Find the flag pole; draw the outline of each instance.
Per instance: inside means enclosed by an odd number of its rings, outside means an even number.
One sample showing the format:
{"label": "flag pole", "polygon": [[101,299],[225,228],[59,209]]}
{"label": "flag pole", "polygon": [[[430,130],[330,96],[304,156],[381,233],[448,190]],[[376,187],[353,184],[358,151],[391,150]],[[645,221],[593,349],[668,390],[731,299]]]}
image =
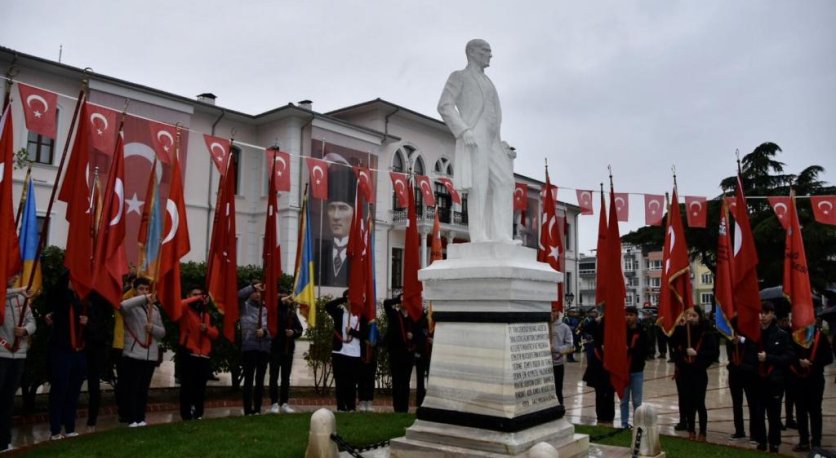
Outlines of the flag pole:
{"label": "flag pole", "polygon": [[[58,185],[66,160],[69,149],[70,139],[77,123],[78,117],[86,97],[89,82],[86,76],[91,69],[86,68],[83,72],[82,86],[80,90],[77,102],[69,128],[69,132],[56,173],[56,178],[54,182],[46,211],[32,268],[27,282],[26,291],[30,290],[33,284],[38,267],[40,262],[40,258],[46,243],[46,235],[48,234],[52,210],[56,196]],[[27,294],[22,307],[18,323],[18,327],[22,327],[26,310],[29,305],[30,296]],[[16,335],[12,348],[17,349],[19,344],[19,339]]]}

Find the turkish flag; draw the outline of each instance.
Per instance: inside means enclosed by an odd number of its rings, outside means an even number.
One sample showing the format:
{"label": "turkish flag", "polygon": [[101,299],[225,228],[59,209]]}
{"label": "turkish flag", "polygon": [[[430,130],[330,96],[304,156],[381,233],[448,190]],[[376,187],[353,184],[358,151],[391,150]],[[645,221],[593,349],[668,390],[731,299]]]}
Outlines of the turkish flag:
{"label": "turkish flag", "polygon": [[[541,192],[544,197],[543,202],[543,213],[541,221],[540,233],[537,256],[537,261],[546,263],[556,271],[561,272],[561,258],[563,255],[563,248],[561,235],[562,227],[556,214],[556,207],[554,197],[556,193],[552,192]],[[560,283],[557,284],[557,300],[552,302],[552,310],[563,310],[563,299],[561,294]],[[546,171],[546,181],[542,189],[557,189],[551,185],[548,173]]]}
{"label": "turkish flag", "polygon": [[578,202],[578,204],[581,209],[581,215],[594,215],[592,198],[593,192],[590,190],[582,190],[578,189],[576,191]]}
{"label": "turkish flag", "polygon": [[364,201],[371,204],[375,204],[375,193],[371,171],[366,167],[354,166],[354,172],[357,179],[357,191],[362,194]]}
{"label": "turkish flag", "polygon": [[663,195],[658,195],[644,194],[645,206],[645,215],[646,225],[653,226],[657,226],[661,225],[665,200]]}
{"label": "turkish flag", "polygon": [[57,131],[57,116],[58,96],[56,93],[31,86],[22,83],[18,83],[18,88],[20,93],[27,130],[52,139],[56,139]]}
{"label": "turkish flag", "polygon": [[229,170],[230,174],[222,178],[220,182],[209,252],[208,256],[207,277],[208,290],[219,311],[224,314],[224,335],[228,341],[235,343],[235,325],[238,320],[239,315],[237,293],[237,258],[235,196],[234,183],[235,166],[234,162],[229,164]]}
{"label": "turkish flag", "polygon": [[617,194],[611,189],[608,229],[605,252],[597,257],[607,257],[605,264],[606,270],[604,277],[607,282],[604,310],[605,321],[604,328],[604,347],[603,366],[609,372],[611,385],[620,398],[623,397],[625,389],[629,382],[629,364],[627,356],[626,319],[624,309],[626,294],[626,287],[622,269],[621,254],[621,246],[618,223],[618,217]]}
{"label": "turkish flag", "polygon": [[689,228],[705,228],[707,220],[707,200],[705,197],[693,196],[685,196],[686,210],[686,216]]}
{"label": "turkish flag", "polygon": [[309,173],[309,182],[311,186],[311,194],[315,199],[328,200],[328,164],[326,161],[310,157],[309,156],[306,160]]}
{"label": "turkish flag", "polygon": [[513,204],[513,211],[525,211],[527,208],[528,185],[524,183],[515,183],[514,197]]}
{"label": "turkish flag", "polygon": [[366,262],[367,238],[363,208],[364,204],[363,193],[358,190],[355,196],[354,210],[346,253],[350,268],[348,274],[348,301],[354,314],[360,315],[365,308],[366,280],[368,269]]}
{"label": "turkish flag", "polygon": [[86,123],[88,126],[87,131],[89,136],[90,146],[92,149],[111,157],[115,149],[118,135],[119,137],[118,112],[106,107],[87,102],[86,105],[87,111],[83,119],[79,120],[80,124]]}
{"label": "turkish flag", "polygon": [[267,160],[267,165],[268,169],[273,171],[273,175],[274,192],[289,192],[291,188],[290,154],[276,149],[271,148],[266,150]]}
{"label": "turkish flag", "polygon": [[147,121],[150,131],[150,137],[156,156],[163,163],[167,165],[171,164],[177,149],[176,141],[178,137],[177,127],[175,126],[154,121]]}
{"label": "turkish flag", "polygon": [[728,209],[730,213],[733,218],[737,219],[737,201],[735,196],[727,196],[723,198],[725,200],[728,207]]}
{"label": "turkish flag", "polygon": [[[69,226],[67,233],[66,250],[63,263],[69,271],[74,288],[80,297],[85,297],[90,293],[93,283],[93,248],[94,220],[96,205],[91,200],[90,172],[91,136],[89,132],[93,126],[88,122],[90,111],[90,104],[85,101],[78,108],[81,113],[74,138],[74,142],[58,198],[67,204],[65,218]],[[111,305],[117,307],[121,303],[121,299]],[[92,180],[95,187],[95,180]]]}
{"label": "turkish flag", "polygon": [[795,197],[791,195],[788,211],[789,227],[786,233],[784,269],[783,276],[783,293],[788,298],[791,305],[791,322],[793,338],[799,344],[807,348],[810,344],[806,332],[810,326],[815,324],[815,314],[808,268],[801,230],[795,203]]}
{"label": "turkish flag", "polygon": [[418,278],[418,271],[420,268],[420,239],[417,224],[417,215],[413,187],[409,186],[407,190],[408,198],[408,216],[404,244],[403,277],[402,306],[405,307],[411,319],[417,322],[421,318],[423,311],[423,302],[422,298],[423,288],[423,284]]}
{"label": "turkish flag", "polygon": [[665,333],[669,336],[673,333],[677,322],[682,315],[684,311],[694,306],[691,290],[690,267],[687,244],[678,201],[677,191],[674,189],[668,217],[663,251],[661,287],[658,310],[658,320]]}
{"label": "turkish flag", "polygon": [[182,176],[178,160],[174,160],[170,171],[171,175],[169,193],[165,206],[165,216],[163,222],[163,231],[164,237],[161,241],[159,260],[158,283],[157,287],[159,299],[170,319],[177,322],[182,314],[181,300],[180,261],[190,250],[190,243]]}
{"label": "turkish flag", "polygon": [[596,280],[595,305],[602,306],[606,301],[606,276],[607,272],[606,265],[607,259],[605,255],[607,251],[606,239],[608,234],[606,204],[603,189],[601,195],[598,236],[596,247],[597,258],[596,261]]}
{"label": "turkish flag", "polygon": [[788,210],[790,205],[790,197],[786,196],[771,196],[767,198],[769,203],[776,215],[780,223],[784,230],[789,229],[790,219],[788,214]]}
{"label": "turkish flag", "polygon": [[93,289],[97,292],[111,304],[120,304],[122,299],[123,276],[129,272],[126,254],[123,244],[126,232],[125,225],[125,187],[124,152],[122,135],[118,135],[115,151],[107,182],[103,191],[103,203],[97,234],[97,239],[94,252],[94,276]]}
{"label": "turkish flag", "polygon": [[416,184],[420,190],[422,194],[424,202],[424,206],[431,207],[436,205],[432,184],[430,181],[429,177],[421,175],[416,175]]}
{"label": "turkish flag", "polygon": [[270,179],[266,216],[262,258],[263,264],[264,293],[263,299],[267,312],[268,329],[271,336],[278,337],[278,309],[280,305],[278,299],[278,283],[281,276],[280,247],[278,240],[278,211],[277,186],[279,161],[271,160]]}
{"label": "turkish flag", "polygon": [[453,202],[457,204],[462,204],[461,196],[456,189],[452,181],[448,178],[441,177],[441,178],[436,179],[446,187],[450,195]]}
{"label": "turkish flag", "polygon": [[440,228],[439,213],[435,211],[434,221],[431,238],[431,245],[430,264],[435,261],[441,260],[443,259],[442,244],[440,233]]}
{"label": "turkish flag", "polygon": [[614,193],[614,203],[617,215],[617,220],[623,222],[627,222],[629,218],[629,193]]}
{"label": "turkish flag", "polygon": [[227,171],[230,156],[231,142],[227,139],[204,134],[204,140],[211,158],[221,175],[224,175]]}
{"label": "turkish flag", "polygon": [[[0,238],[5,246],[0,246],[0,292],[5,294],[9,278],[22,270],[22,263],[19,246],[19,241],[16,231],[12,194],[12,173],[14,166],[13,128],[11,110],[11,105],[7,105],[0,120]],[[6,305],[0,312],[0,325],[4,322]]]}
{"label": "turkish flag", "polygon": [[399,208],[403,208],[407,207],[408,203],[407,189],[409,186],[407,173],[390,172],[390,177],[392,181],[393,187],[397,200],[397,204]]}
{"label": "turkish flag", "polygon": [[734,264],[734,301],[738,318],[738,329],[745,337],[760,343],[761,332],[759,315],[761,310],[757,272],[758,258],[754,238],[749,221],[748,212],[741,178],[738,174],[738,180],[733,213],[735,218],[734,252],[733,256]]}
{"label": "turkish flag", "polygon": [[830,195],[828,196],[811,196],[811,203],[815,219],[818,222],[824,224],[836,225],[836,208],[836,196]]}
{"label": "turkish flag", "polygon": [[[552,199],[555,204],[557,203],[558,199],[558,189],[557,185],[549,184],[552,190]],[[546,196],[545,192],[546,186],[545,184],[541,187],[540,194],[541,201],[545,201]]]}
{"label": "turkish flag", "polygon": [[[370,213],[366,222],[366,255],[364,260],[364,264],[366,271],[365,280],[366,278],[365,291],[365,305],[363,311],[363,315],[370,324],[376,328],[376,323],[373,322],[376,320],[377,307],[375,291],[376,282],[374,260],[374,219],[372,214]],[[378,331],[369,331],[375,333]]]}

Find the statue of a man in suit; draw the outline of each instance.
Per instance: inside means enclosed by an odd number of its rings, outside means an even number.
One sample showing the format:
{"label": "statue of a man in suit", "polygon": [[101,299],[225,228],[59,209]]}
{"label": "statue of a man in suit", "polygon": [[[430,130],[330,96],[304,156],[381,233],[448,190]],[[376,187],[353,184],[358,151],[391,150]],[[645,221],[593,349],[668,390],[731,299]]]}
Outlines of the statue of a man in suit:
{"label": "statue of a man in suit", "polygon": [[490,45],[485,40],[475,39],[468,42],[465,49],[468,63],[465,69],[453,72],[448,78],[438,105],[438,110],[442,118],[456,138],[455,164],[457,172],[456,180],[459,187],[468,191],[468,225],[471,242],[499,241],[512,242],[513,196],[514,187],[513,168],[514,152],[500,137],[501,111],[498,94],[493,84],[484,72],[492,57]]}

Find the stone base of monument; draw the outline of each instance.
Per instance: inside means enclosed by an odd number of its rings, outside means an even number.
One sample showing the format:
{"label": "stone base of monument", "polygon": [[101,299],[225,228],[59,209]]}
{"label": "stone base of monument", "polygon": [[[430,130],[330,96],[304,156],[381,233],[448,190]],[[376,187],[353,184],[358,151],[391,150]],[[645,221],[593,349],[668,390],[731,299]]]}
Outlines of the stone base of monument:
{"label": "stone base of monument", "polygon": [[558,449],[561,457],[585,456],[588,450],[588,436],[575,434],[573,426],[563,418],[564,410],[556,398],[550,352],[549,325],[551,301],[555,300],[561,275],[545,264],[537,262],[535,250],[508,243],[487,242],[449,245],[447,260],[436,262],[418,273],[424,284],[424,299],[432,302],[435,327],[431,365],[426,397],[416,413],[417,421],[406,431],[406,437],[391,440],[390,457],[455,456],[522,456],[538,442],[548,442]]}

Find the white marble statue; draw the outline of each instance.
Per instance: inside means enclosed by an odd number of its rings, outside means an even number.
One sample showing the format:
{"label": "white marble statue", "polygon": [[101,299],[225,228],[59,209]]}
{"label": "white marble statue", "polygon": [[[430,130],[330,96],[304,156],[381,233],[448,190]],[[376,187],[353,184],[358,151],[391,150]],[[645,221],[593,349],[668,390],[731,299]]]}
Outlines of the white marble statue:
{"label": "white marble statue", "polygon": [[456,138],[455,164],[457,169],[456,181],[459,187],[468,191],[468,225],[471,242],[483,242],[487,241],[512,242],[512,203],[514,186],[513,161],[516,154],[500,139],[501,111],[498,94],[493,84],[484,72],[492,57],[490,45],[485,40],[475,39],[468,42],[465,49],[468,63],[466,68],[452,73],[447,80],[438,105],[438,110],[442,118]]}

